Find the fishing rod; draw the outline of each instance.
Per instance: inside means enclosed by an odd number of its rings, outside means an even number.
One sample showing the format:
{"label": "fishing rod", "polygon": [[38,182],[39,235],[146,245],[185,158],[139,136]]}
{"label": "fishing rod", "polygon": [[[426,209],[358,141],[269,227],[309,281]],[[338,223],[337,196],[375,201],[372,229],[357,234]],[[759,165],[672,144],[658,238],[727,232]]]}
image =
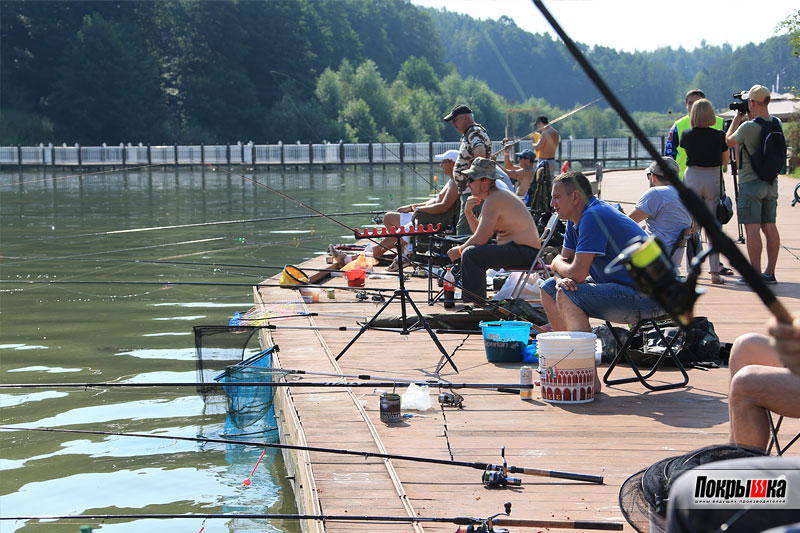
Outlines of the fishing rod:
{"label": "fishing rod", "polygon": [[503,514],[510,515],[511,503],[505,502],[505,513],[497,513],[486,518],[468,517],[427,517],[405,516],[349,515],[274,514],[244,513],[169,514],[105,514],[59,515],[0,516],[0,521],[55,520],[100,520],[104,522],[116,519],[201,519],[205,520],[216,519],[234,520],[239,519],[274,520],[308,520],[357,522],[422,523],[450,523],[461,526],[456,532],[487,533],[508,533],[506,529],[498,529],[493,526],[509,526],[533,528],[574,529],[608,530],[620,531],[624,528],[620,522],[521,519],[511,518],[500,518]]}
{"label": "fishing rod", "polygon": [[459,383],[430,381],[399,380],[384,382],[327,382],[293,381],[254,382],[250,381],[212,383],[200,382],[105,382],[83,383],[35,383],[13,384],[0,384],[0,389],[18,389],[105,388],[179,387],[262,387],[271,388],[282,387],[359,388],[368,387],[403,388],[411,385],[458,389],[484,389],[488,390],[503,389],[525,390],[534,388],[534,384]]}
{"label": "fishing rod", "polygon": [[101,236],[162,230],[169,229],[179,229],[210,226],[217,225],[224,225],[271,221],[294,220],[316,218],[328,216],[349,216],[382,215],[386,211],[360,211],[358,212],[352,212],[334,213],[329,215],[317,214],[298,215],[275,217],[268,217],[207,222],[201,223],[194,223],[175,225],[170,225],[151,227],[88,233],[65,236],[57,236],[45,237],[45,239],[60,239],[93,236]]}
{"label": "fishing rod", "polygon": [[[274,188],[255,179],[222,167],[218,167],[223,171],[233,176],[237,176],[254,184],[262,187],[314,212],[319,214],[352,232],[356,236],[367,239],[375,244],[381,245],[374,235],[370,235],[360,234],[358,230],[347,225],[290,196],[285,193]],[[470,291],[465,288],[460,284],[461,291],[481,303],[481,306],[490,308],[497,313],[498,318],[504,318],[517,317],[518,315],[485,298]],[[414,266],[428,271],[427,266],[417,262],[411,261]],[[534,325],[537,330],[542,331],[538,326]],[[399,239],[403,236],[399,235],[395,237]],[[428,292],[426,291],[414,291],[417,292]],[[395,292],[396,289],[389,289]],[[210,164],[207,165],[218,168]],[[411,292],[407,288],[406,291]]]}
{"label": "fishing rod", "polygon": [[[64,258],[65,261],[100,262],[135,264],[158,264],[200,266],[225,267],[265,269],[282,270],[288,266],[295,266],[293,265],[244,264],[234,263],[200,262],[161,260],[123,259],[87,258],[78,257],[76,258]],[[332,268],[313,268],[304,266],[301,270],[315,272],[343,273],[341,270]],[[395,277],[399,275],[398,273],[385,271],[379,273],[388,276]],[[46,260],[50,258],[32,258],[26,260],[29,262],[40,260]],[[6,257],[9,259],[21,259],[16,257]]]}
{"label": "fishing rod", "polygon": [[[490,463],[462,461],[364,451],[296,445],[200,437],[189,437],[169,435],[156,435],[141,433],[113,432],[107,431],[14,426],[0,426],[0,430],[17,431],[28,431],[128,437],[233,445],[291,450],[357,456],[369,458],[392,459],[423,463],[465,467],[481,470],[485,473],[498,472],[504,476],[508,473],[515,473],[603,484],[603,477],[599,476],[526,467],[508,466],[503,456],[504,465]],[[509,477],[506,484],[521,485],[521,480]],[[486,486],[506,486],[504,485],[490,485],[485,481]]]}
{"label": "fishing rod", "polygon": [[[545,6],[542,0],[532,0],[587,75],[608,101],[641,144],[658,164],[664,176],[677,191],[682,202],[697,221],[706,231],[714,247],[728,258],[732,266],[740,272],[743,278],[777,319],[790,324],[793,318],[730,238],[718,226],[713,216],[699,197],[683,183],[668,165],[602,78]],[[697,295],[695,291],[696,276],[691,284],[678,281],[668,268],[663,268],[661,272],[654,272],[665,264],[663,253],[645,260],[645,266],[634,265],[631,259],[642,251],[653,252],[646,244],[634,243],[626,248],[618,257],[632,273],[635,281],[640,275],[643,280],[655,281],[661,285],[654,291],[655,283],[648,285],[637,284],[637,290],[652,297],[674,318],[682,325],[689,321]],[[645,259],[640,253],[637,259]]]}
{"label": "fishing rod", "polygon": [[[11,280],[0,280],[0,284],[31,284],[35,285],[52,284],[65,284],[134,285],[155,285],[222,286],[245,287],[276,287],[294,290],[305,288],[313,288],[376,292],[395,292],[395,288],[335,286],[313,284],[295,285],[282,285],[275,283],[218,282],[158,281],[116,280],[20,280],[9,279]],[[428,294],[428,290],[420,289],[409,289],[409,292],[422,293]]]}
{"label": "fishing rod", "polygon": [[[552,121],[548,122],[543,129],[550,127],[554,124],[606,98],[602,96],[596,99],[573,110],[563,114]],[[512,146],[521,140],[531,138],[538,132],[535,131],[521,137],[514,137],[510,139],[507,139],[507,142],[503,144],[499,150],[491,154],[491,158],[495,158],[497,156],[507,148]]]}

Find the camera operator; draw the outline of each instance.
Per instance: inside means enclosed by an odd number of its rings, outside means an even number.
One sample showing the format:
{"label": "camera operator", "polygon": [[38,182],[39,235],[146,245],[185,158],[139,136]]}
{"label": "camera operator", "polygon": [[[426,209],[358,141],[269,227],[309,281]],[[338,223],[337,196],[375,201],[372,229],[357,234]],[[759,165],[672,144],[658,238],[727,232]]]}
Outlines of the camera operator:
{"label": "camera operator", "polygon": [[747,107],[754,120],[746,120],[746,113],[739,107],[726,136],[726,142],[729,147],[743,146],[739,178],[739,194],[737,200],[737,208],[739,219],[745,229],[747,250],[749,259],[754,268],[761,272],[762,239],[761,232],[765,233],[767,264],[762,276],[765,283],[776,284],[775,271],[780,245],[780,238],[776,225],[778,186],[777,179],[770,183],[759,178],[750,162],[750,155],[760,149],[762,126],[754,119],[761,118],[769,122],[772,118],[769,114],[770,90],[761,85],[754,85],[749,91],[741,94],[741,99],[747,102]]}

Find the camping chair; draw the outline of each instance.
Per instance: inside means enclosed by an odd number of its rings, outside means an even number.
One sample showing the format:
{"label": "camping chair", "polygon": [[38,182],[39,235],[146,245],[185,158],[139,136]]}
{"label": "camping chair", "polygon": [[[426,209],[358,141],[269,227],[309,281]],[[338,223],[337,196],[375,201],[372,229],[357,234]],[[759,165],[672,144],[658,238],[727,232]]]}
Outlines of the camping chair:
{"label": "camping chair", "polygon": [[774,445],[777,456],[782,456],[786,450],[788,450],[800,437],[800,432],[792,438],[787,445],[781,447],[778,441],[778,434],[784,418],[783,414],[779,416],[777,423],[774,422],[772,412],[768,410],[767,414],[769,419],[771,435],[770,441],[766,452],[769,456]]}
{"label": "camping chair", "polygon": [[[642,319],[635,324],[626,340],[622,342],[610,322],[606,320],[606,325],[609,329],[615,341],[620,348],[606,372],[603,378],[603,382],[608,385],[615,385],[635,382],[637,381],[650,390],[657,391],[684,387],[688,384],[689,378],[685,368],[673,349],[674,345],[683,333],[680,332],[671,338],[666,337],[661,328],[661,324],[669,319],[669,315],[662,315],[657,317]],[[645,331],[652,328],[657,334],[665,347],[664,351],[649,370],[643,373],[631,354],[631,345],[637,333]],[[682,374],[682,379],[676,382],[656,385],[647,382],[663,365],[669,358]],[[610,379],[611,372],[623,361],[630,365],[635,375],[624,378]],[[643,353],[648,354],[646,344],[643,348]]]}
{"label": "camping chair", "polygon": [[555,228],[559,221],[558,215],[553,213],[547,223],[540,237],[540,248],[534,260],[524,276],[520,277],[512,293],[511,299],[517,299],[524,289],[526,283],[537,264],[541,266],[545,277],[549,277],[547,270],[547,266],[542,259],[543,252],[555,232]]}
{"label": "camping chair", "polygon": [[[611,385],[630,383],[638,381],[647,388],[654,391],[671,389],[684,387],[688,384],[689,378],[684,366],[672,348],[683,333],[681,331],[668,340],[660,326],[671,318],[665,314],[654,318],[640,319],[632,328],[626,340],[622,342],[610,322],[606,320],[606,325],[609,329],[619,349],[603,378],[604,384]],[[665,347],[664,351],[649,370],[643,373],[631,354],[631,345],[638,333],[643,332],[650,329],[654,330]],[[667,360],[671,360],[683,377],[680,381],[658,385],[647,382],[663,365]],[[670,253],[673,261],[677,252],[691,241],[696,233],[695,227],[687,227],[682,230]],[[610,375],[617,365],[624,361],[631,366],[635,376],[624,378],[610,379]],[[642,350],[645,354],[649,353],[645,342]]]}

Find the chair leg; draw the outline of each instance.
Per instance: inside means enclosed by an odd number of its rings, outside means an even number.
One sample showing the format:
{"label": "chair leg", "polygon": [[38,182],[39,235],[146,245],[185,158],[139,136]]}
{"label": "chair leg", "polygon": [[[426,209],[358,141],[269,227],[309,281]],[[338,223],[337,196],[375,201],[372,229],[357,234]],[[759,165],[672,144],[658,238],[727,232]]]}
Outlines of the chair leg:
{"label": "chair leg", "polygon": [[[603,382],[607,385],[614,385],[630,383],[638,381],[647,388],[654,391],[665,390],[684,387],[688,384],[689,378],[684,366],[672,349],[679,335],[668,341],[663,334],[655,319],[645,319],[638,322],[631,331],[630,335],[624,343],[620,340],[610,323],[605,321],[620,349],[604,375]],[[667,348],[664,351],[650,370],[643,374],[631,356],[629,350],[634,337],[649,321]],[[683,376],[683,381],[659,385],[652,385],[647,380],[653,376],[665,362],[670,357]],[[626,378],[610,379],[610,375],[614,369],[623,360],[632,367],[635,376]]]}

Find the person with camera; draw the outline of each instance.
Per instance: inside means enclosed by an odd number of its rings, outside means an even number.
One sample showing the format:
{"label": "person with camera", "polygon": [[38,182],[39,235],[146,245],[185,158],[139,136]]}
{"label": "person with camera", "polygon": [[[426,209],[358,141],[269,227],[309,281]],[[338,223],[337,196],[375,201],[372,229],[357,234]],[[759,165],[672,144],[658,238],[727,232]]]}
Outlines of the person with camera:
{"label": "person with camera", "polygon": [[759,175],[753,165],[752,154],[758,154],[762,147],[762,129],[776,127],[782,133],[779,120],[770,116],[768,110],[770,99],[770,90],[761,85],[755,85],[748,91],[741,94],[741,100],[746,101],[752,120],[745,120],[747,114],[740,107],[728,130],[726,137],[727,147],[743,146],[739,175],[739,191],[737,202],[738,220],[744,225],[748,257],[755,270],[761,271],[761,256],[764,245],[761,236],[762,231],[766,242],[767,265],[762,274],[764,282],[770,284],[776,284],[775,271],[780,245],[780,237],[776,224],[778,189],[777,179],[773,176],[770,181]]}
{"label": "person with camera", "polygon": [[[685,185],[699,195],[711,213],[715,213],[722,193],[722,166],[728,164],[729,156],[724,132],[714,128],[717,118],[713,106],[709,100],[702,98],[694,102],[690,112],[690,121],[691,129],[685,130],[680,136],[680,146],[686,151],[686,167],[684,178]],[[711,282],[715,284],[723,284],[724,280],[720,275],[719,252],[712,252],[709,256],[709,267]],[[706,239],[710,246],[711,242],[706,231]]]}

